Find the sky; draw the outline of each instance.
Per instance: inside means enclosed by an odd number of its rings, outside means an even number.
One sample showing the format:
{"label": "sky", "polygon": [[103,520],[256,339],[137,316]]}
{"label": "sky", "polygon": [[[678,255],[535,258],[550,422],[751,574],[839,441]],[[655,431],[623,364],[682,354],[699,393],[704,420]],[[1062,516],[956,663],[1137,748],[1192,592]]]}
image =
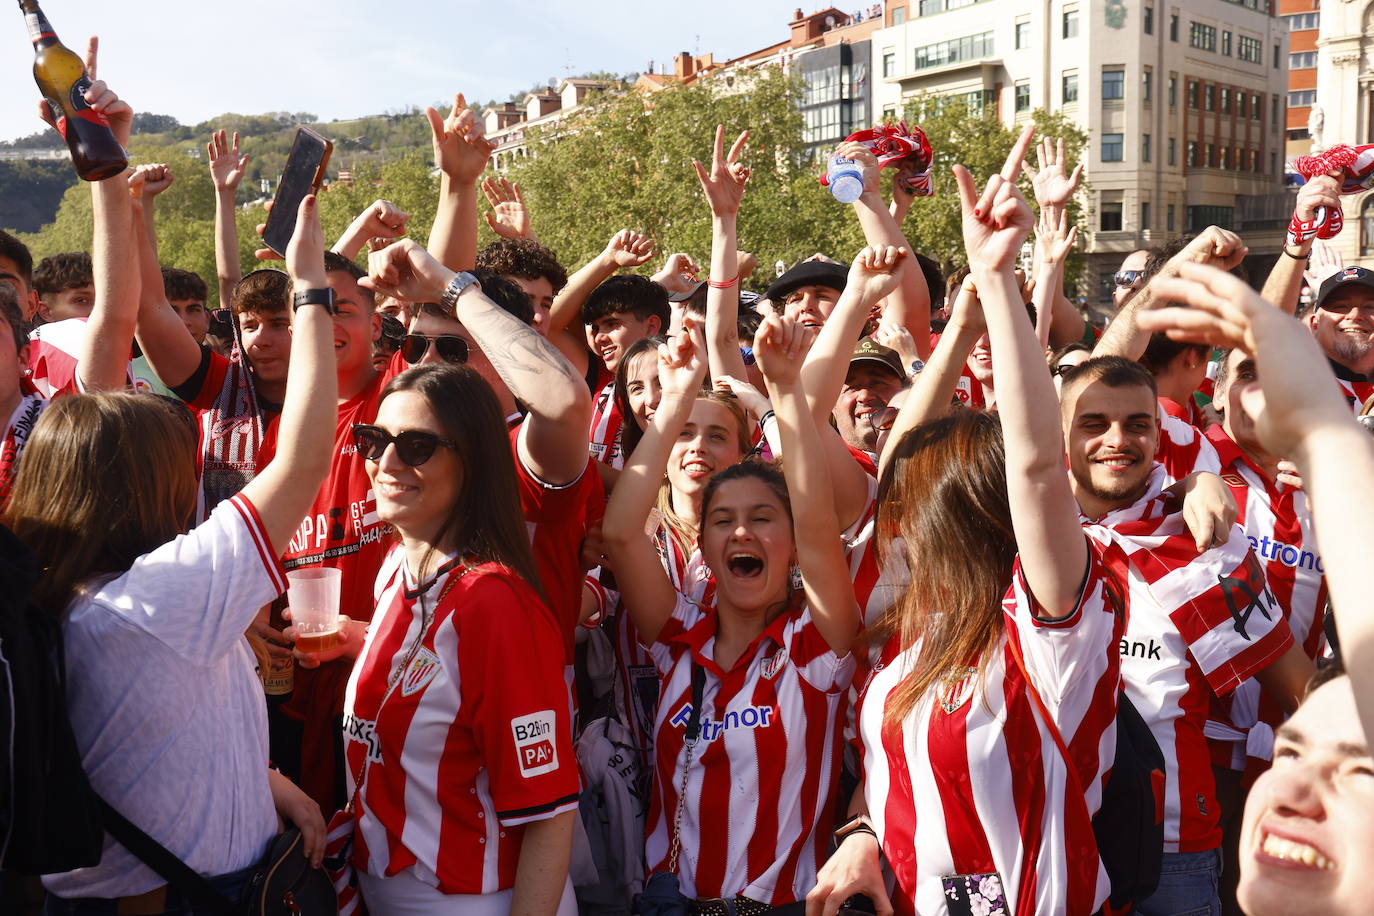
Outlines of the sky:
{"label": "sky", "polygon": [[[82,55],[89,35],[101,36],[98,75],[139,111],[171,115],[189,125],[225,112],[309,111],[324,121],[394,111],[451,99],[455,91],[464,91],[470,101],[502,100],[542,80],[593,71],[644,72],[653,60],[657,72],[671,71],[673,56],[682,51],[732,58],[785,39],[798,0],[692,0],[668,4],[654,0],[582,0],[575,2],[516,0],[293,0],[229,2],[198,0],[149,0],[128,6],[101,0],[42,0],[42,7],[63,43]],[[42,126],[36,115],[31,52],[21,13],[12,2],[7,21],[0,17],[0,141],[29,135]],[[802,5],[807,13],[823,7]]]}

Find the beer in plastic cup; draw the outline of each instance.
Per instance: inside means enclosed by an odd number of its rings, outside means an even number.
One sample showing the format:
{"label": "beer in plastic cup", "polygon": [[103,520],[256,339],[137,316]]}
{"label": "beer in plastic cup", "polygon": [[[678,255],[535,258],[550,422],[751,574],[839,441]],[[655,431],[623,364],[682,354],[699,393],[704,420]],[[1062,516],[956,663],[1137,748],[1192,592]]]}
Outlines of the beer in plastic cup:
{"label": "beer in plastic cup", "polygon": [[315,567],[287,571],[288,587],[287,599],[296,633],[295,647],[303,653],[319,653],[334,648],[338,638],[341,571],[335,568]]}

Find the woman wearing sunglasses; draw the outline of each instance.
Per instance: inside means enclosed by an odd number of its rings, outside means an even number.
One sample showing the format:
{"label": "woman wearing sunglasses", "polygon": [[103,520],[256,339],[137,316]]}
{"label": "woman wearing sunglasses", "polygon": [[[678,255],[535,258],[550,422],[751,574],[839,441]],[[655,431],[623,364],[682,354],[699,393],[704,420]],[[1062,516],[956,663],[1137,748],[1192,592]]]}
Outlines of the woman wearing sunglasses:
{"label": "woman wearing sunglasses", "polygon": [[516,473],[502,410],[489,385],[470,367],[425,365],[400,374],[383,390],[376,423],[353,427],[353,439],[375,490],[379,517],[399,536],[377,579],[377,610],[346,690],[344,728],[349,787],[354,794],[354,857],[364,898],[374,914],[494,914],[510,912],[575,912],[567,871],[578,790],[559,624],[544,602],[521,509]]}

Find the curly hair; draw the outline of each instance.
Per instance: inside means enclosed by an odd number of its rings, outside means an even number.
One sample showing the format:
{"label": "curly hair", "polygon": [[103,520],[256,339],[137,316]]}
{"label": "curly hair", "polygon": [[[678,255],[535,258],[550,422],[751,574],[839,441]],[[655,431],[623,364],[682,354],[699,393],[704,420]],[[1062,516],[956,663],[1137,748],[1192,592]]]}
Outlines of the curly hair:
{"label": "curly hair", "polygon": [[567,272],[558,262],[553,252],[531,239],[512,239],[500,238],[481,249],[476,257],[476,267],[504,276],[512,276],[527,280],[547,279],[556,295],[567,283]]}
{"label": "curly hair", "polygon": [[161,270],[165,295],[168,300],[196,300],[203,303],[208,297],[208,289],[204,280],[198,275],[190,271],[163,266]]}
{"label": "curly hair", "polygon": [[85,252],[65,252],[46,257],[34,268],[32,286],[39,294],[44,296],[83,286],[93,285],[93,269],[90,255]]}

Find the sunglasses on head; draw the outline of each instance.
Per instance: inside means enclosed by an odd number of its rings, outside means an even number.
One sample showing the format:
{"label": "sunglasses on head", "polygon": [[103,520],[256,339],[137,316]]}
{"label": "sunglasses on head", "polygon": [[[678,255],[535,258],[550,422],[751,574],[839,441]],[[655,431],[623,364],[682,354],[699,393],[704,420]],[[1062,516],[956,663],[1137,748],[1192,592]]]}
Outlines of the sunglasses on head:
{"label": "sunglasses on head", "polygon": [[1118,287],[1135,287],[1144,276],[1144,270],[1122,270],[1114,274],[1113,279],[1114,284]]}
{"label": "sunglasses on head", "polygon": [[461,364],[466,362],[469,354],[469,344],[464,338],[454,335],[443,335],[431,336],[412,333],[405,336],[402,352],[406,363],[413,365],[419,363],[425,356],[432,342],[442,360],[452,364]]}
{"label": "sunglasses on head", "polygon": [[427,431],[419,430],[406,430],[394,435],[376,425],[356,424],[352,426],[352,435],[358,454],[366,460],[373,461],[380,460],[388,445],[394,444],[398,458],[408,466],[417,467],[426,463],[440,446],[456,450],[456,444]]}

